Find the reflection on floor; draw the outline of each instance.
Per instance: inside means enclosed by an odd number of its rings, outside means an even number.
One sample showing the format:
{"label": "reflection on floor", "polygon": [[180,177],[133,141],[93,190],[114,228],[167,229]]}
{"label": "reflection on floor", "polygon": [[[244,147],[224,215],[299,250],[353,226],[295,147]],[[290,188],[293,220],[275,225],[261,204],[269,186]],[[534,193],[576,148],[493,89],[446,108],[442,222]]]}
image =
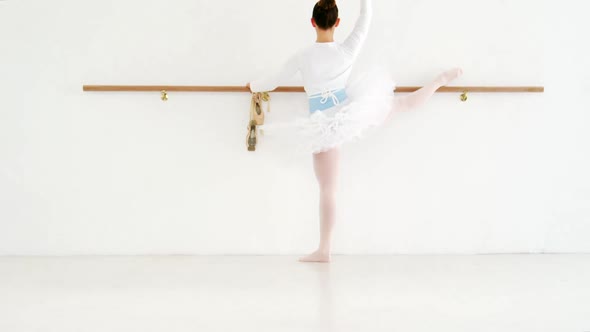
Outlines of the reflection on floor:
{"label": "reflection on floor", "polygon": [[498,332],[519,331],[590,332],[590,255],[356,256],[336,256],[331,264],[298,263],[295,256],[90,256],[66,257],[0,257],[0,331],[12,332],[49,331],[62,332],[99,332],[252,331],[260,332],[297,331],[346,332],[351,331]]}

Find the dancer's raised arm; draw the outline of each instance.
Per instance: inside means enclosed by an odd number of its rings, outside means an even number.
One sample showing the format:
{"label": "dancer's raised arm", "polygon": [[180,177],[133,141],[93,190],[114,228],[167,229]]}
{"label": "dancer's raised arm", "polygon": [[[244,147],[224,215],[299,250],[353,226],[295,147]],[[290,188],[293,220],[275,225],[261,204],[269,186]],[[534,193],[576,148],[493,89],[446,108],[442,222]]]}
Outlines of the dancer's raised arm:
{"label": "dancer's raised arm", "polygon": [[360,15],[357,20],[354,28],[350,35],[346,39],[342,44],[342,49],[348,54],[353,57],[357,56],[367,36],[372,18],[373,12],[372,4],[372,0],[361,0],[361,6]]}

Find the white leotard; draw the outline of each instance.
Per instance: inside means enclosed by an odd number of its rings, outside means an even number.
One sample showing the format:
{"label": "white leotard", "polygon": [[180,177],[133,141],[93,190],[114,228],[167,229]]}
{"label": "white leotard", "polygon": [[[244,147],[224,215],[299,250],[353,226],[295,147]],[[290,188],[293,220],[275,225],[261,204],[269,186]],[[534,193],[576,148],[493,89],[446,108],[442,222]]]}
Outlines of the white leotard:
{"label": "white leotard", "polygon": [[353,64],[367,36],[372,16],[372,0],[361,0],[361,11],[353,30],[344,42],[315,43],[300,50],[287,61],[278,72],[268,77],[251,82],[251,91],[256,92],[271,91],[277,88],[280,83],[294,76],[297,72],[301,72],[305,90],[308,96],[331,90],[336,90],[345,88],[352,69]]}

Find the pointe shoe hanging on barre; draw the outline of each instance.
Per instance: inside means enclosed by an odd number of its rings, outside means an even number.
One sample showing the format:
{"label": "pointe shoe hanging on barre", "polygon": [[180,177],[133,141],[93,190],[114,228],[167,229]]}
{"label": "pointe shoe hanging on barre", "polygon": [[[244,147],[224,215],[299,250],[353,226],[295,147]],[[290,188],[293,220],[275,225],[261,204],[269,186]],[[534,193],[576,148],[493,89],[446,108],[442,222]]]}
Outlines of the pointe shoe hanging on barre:
{"label": "pointe shoe hanging on barre", "polygon": [[252,96],[250,112],[250,120],[254,120],[255,121],[257,125],[263,125],[264,123],[265,118],[264,113],[262,107],[262,99],[260,93],[253,93]]}
{"label": "pointe shoe hanging on barre", "polygon": [[246,144],[249,152],[250,151],[254,151],[256,150],[256,146],[258,142],[258,137],[256,121],[254,120],[250,120],[250,122],[247,129],[248,129],[248,133],[246,139]]}
{"label": "pointe shoe hanging on barre", "polygon": [[255,120],[257,125],[263,125],[265,120],[265,115],[262,106],[263,102],[267,102],[267,112],[270,112],[270,95],[267,93],[258,92],[252,94],[252,97],[250,113],[250,119]]}
{"label": "pointe shoe hanging on barre", "polygon": [[[249,151],[255,151],[258,143],[259,131],[259,127],[263,125],[265,120],[264,113],[262,106],[263,101],[267,102],[267,111],[270,112],[270,95],[266,92],[260,92],[256,93],[252,93],[251,104],[249,118],[248,133],[246,139],[246,143]],[[260,129],[260,134],[264,135],[264,131]]]}

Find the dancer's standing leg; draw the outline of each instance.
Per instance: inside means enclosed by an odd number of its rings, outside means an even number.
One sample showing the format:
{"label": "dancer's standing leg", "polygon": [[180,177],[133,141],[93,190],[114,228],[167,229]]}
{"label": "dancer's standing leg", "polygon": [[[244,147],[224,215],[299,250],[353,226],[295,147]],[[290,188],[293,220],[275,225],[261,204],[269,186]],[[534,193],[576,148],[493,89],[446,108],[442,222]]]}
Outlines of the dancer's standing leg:
{"label": "dancer's standing leg", "polygon": [[336,198],[339,170],[340,152],[340,148],[338,147],[325,152],[319,153],[313,155],[313,164],[320,191],[319,211],[320,223],[320,240],[319,247],[316,251],[309,255],[298,259],[303,262],[330,262],[332,232],[337,218]]}
{"label": "dancer's standing leg", "polygon": [[[332,231],[336,221],[336,199],[340,154],[340,148],[335,148],[329,151],[313,155],[314,169],[319,186],[320,192],[320,241],[319,248],[310,255],[300,258],[301,262],[329,262],[330,260]],[[459,68],[455,68],[439,75],[434,81],[420,89],[406,96],[395,98],[395,104],[388,118],[390,119],[394,111],[407,111],[415,109],[426,103],[439,88],[447,84],[461,75],[463,71]]]}

